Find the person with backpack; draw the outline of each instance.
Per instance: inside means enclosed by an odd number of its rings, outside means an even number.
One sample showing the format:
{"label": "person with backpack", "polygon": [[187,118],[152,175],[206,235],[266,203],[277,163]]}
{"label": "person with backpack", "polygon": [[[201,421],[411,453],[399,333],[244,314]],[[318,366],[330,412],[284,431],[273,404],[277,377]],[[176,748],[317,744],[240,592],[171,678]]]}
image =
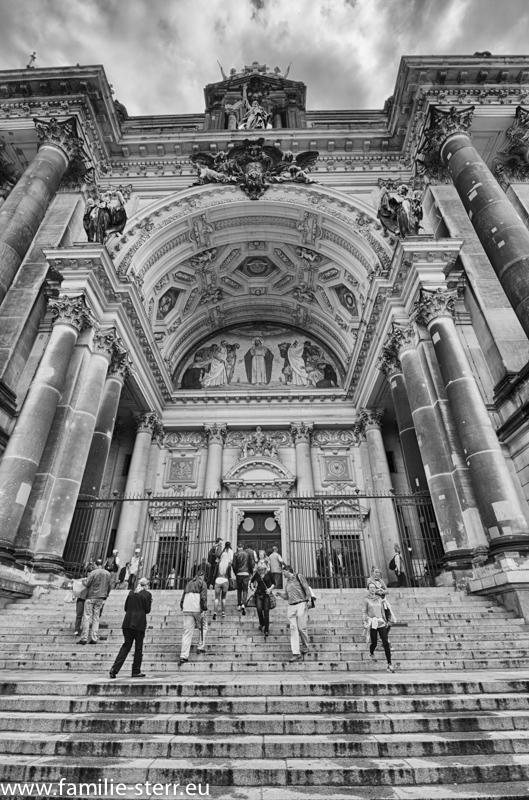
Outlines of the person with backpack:
{"label": "person with backpack", "polygon": [[309,642],[307,630],[309,606],[313,607],[314,603],[313,594],[311,588],[303,575],[295,573],[292,567],[284,564],[282,569],[285,587],[283,591],[278,591],[277,594],[288,602],[287,618],[290,626],[290,638],[292,654],[291,662],[303,661],[305,656],[309,651]]}
{"label": "person with backpack", "polygon": [[207,629],[207,587],[204,566],[200,566],[195,577],[186,584],[181,600],[180,605],[184,618],[184,627],[179,664],[188,663],[193,634],[196,627],[199,631],[199,642],[197,648],[197,654],[205,653],[205,645]]}
{"label": "person with backpack", "polygon": [[218,536],[209,552],[207,560],[208,566],[206,577],[207,587],[211,589],[214,586],[217,575],[218,566],[222,552],[222,538]]}
{"label": "person with backpack", "polygon": [[397,581],[397,585],[400,587],[407,587],[406,575],[403,569],[404,565],[400,547],[396,542],[394,546],[395,553],[388,566],[390,570],[394,571]]}
{"label": "person with backpack", "polygon": [[111,578],[110,587],[111,585],[111,590],[115,588],[118,581],[119,574],[120,570],[120,560],[118,556],[118,550],[112,550],[112,555],[107,558],[105,562],[104,567],[110,574]]}

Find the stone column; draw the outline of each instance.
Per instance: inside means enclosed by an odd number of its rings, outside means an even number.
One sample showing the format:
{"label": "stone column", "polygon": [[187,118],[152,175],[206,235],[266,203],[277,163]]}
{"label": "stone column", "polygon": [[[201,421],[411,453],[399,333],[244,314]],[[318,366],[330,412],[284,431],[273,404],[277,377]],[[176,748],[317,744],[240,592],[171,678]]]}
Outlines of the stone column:
{"label": "stone column", "polygon": [[501,538],[495,545],[512,550],[529,545],[529,535],[528,526],[492,423],[456,329],[453,318],[455,304],[454,294],[443,289],[433,290],[422,288],[419,300],[415,305],[415,316],[418,322],[427,326],[431,335],[445,388],[462,445],[483,520],[492,541]]}
{"label": "stone column", "polygon": [[207,424],[204,427],[208,443],[208,448],[204,492],[205,496],[213,496],[221,492],[222,482],[222,464],[224,443],[227,433],[227,425]]}
{"label": "stone column", "polygon": [[137,426],[137,432],[125,490],[125,497],[119,521],[114,548],[119,550],[121,563],[125,564],[131,557],[138,542],[139,524],[141,516],[142,504],[139,500],[133,500],[134,497],[143,498],[152,438],[164,431],[158,416],[155,412],[150,411],[132,415]]}
{"label": "stone column", "polygon": [[387,458],[381,430],[384,410],[362,409],[358,420],[355,426],[355,431],[366,438],[370,470],[375,494],[381,495],[374,500],[376,508],[379,527],[380,541],[385,563],[379,566],[385,572],[386,566],[394,555],[394,545],[400,542],[398,523],[394,503],[390,496],[393,490]]}
{"label": "stone column", "polygon": [[93,341],[93,349],[68,428],[59,433],[64,437],[59,458],[54,469],[55,475],[53,486],[46,503],[40,514],[39,524],[36,530],[37,538],[33,562],[37,571],[61,571],[63,567],[62,557],[78,497],[82,478],[90,448],[107,373],[116,345],[116,333],[113,329],[109,331],[96,331]]}
{"label": "stone column", "polygon": [[386,376],[389,382],[396,416],[404,463],[410,489],[412,493],[428,491],[428,485],[421,456],[401,365],[399,359],[385,349],[379,363],[379,368]]}
{"label": "stone column", "polygon": [[439,408],[439,403],[432,382],[423,365],[417,346],[417,337],[412,325],[404,327],[395,325],[385,345],[400,360],[418,442],[441,538],[447,559],[447,566],[469,567],[473,549],[486,545],[486,538],[477,508],[462,483],[461,477],[458,473],[458,458],[451,448]]}
{"label": "stone column", "polygon": [[56,317],[51,336],[21,411],[16,425],[0,463],[0,560],[12,561],[15,537],[27,502],[52,423],[79,332],[93,322],[83,297],[71,297],[64,296],[49,301],[49,305]]}
{"label": "stone column", "polygon": [[433,108],[431,114],[431,124],[426,136],[425,154],[440,161],[441,165],[447,168],[479,239],[500,282],[527,335],[529,335],[529,231],[472,143],[468,131],[471,125],[474,106],[463,110]]}
{"label": "stone column", "polygon": [[113,353],[112,358],[99,409],[94,432],[80,490],[80,496],[83,500],[99,497],[104,477],[113,434],[123,384],[130,370],[124,350],[120,349]]}
{"label": "stone column", "polygon": [[313,429],[313,423],[307,424],[302,422],[298,424],[291,423],[290,428],[295,447],[296,461],[297,487],[297,492],[298,496],[308,496],[312,497],[314,494],[314,483],[311,456],[311,437]]}
{"label": "stone column", "polygon": [[76,125],[74,117],[61,122],[54,118],[47,122],[35,120],[36,129],[40,143],[38,152],[3,205],[0,211],[0,303],[7,292],[59,186],[61,180],[72,160],[82,158],[83,142],[76,136]]}

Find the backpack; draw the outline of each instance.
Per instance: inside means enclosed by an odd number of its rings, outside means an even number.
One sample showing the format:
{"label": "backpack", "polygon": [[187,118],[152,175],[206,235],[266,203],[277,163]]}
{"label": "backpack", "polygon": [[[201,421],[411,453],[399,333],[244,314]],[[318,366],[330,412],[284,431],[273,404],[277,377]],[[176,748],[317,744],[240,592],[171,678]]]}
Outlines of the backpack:
{"label": "backpack", "polygon": [[217,558],[217,550],[216,546],[213,546],[210,550],[208,554],[208,564],[213,564],[216,562]]}
{"label": "backpack", "polygon": [[388,569],[394,571],[396,567],[395,558],[394,556],[389,563],[388,567],[390,568]]}

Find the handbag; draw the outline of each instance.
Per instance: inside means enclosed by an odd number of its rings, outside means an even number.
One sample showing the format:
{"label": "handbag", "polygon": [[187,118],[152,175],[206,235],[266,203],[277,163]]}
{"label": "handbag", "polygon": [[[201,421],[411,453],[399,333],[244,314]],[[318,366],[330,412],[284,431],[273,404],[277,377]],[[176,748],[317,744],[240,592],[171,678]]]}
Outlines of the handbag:
{"label": "handbag", "polygon": [[74,579],[72,582],[72,590],[73,596],[77,599],[86,599],[88,591],[87,587],[83,584],[82,580],[78,579]]}
{"label": "handbag", "polygon": [[277,600],[274,594],[272,593],[269,595],[270,599],[270,610],[275,609],[277,605]]}
{"label": "handbag", "polygon": [[76,602],[76,598],[73,593],[74,592],[70,589],[65,592],[63,599],[63,603],[71,603]]}

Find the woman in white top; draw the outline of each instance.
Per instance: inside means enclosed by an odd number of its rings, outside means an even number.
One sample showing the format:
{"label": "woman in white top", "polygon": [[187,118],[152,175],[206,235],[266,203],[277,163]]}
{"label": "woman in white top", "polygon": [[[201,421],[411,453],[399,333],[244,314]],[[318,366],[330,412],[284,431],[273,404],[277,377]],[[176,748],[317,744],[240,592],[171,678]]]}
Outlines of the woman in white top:
{"label": "woman in white top", "polygon": [[366,630],[366,638],[370,644],[370,653],[371,661],[375,662],[374,652],[377,646],[379,634],[382,641],[387,661],[387,672],[395,672],[391,662],[391,652],[388,639],[388,629],[383,606],[383,598],[377,595],[377,588],[375,583],[370,581],[368,585],[368,592],[364,599],[363,606],[363,615],[364,627]]}
{"label": "woman in white top", "polygon": [[229,580],[231,572],[231,567],[233,560],[233,551],[230,542],[226,542],[218,564],[217,575],[215,581],[215,589],[214,612],[212,618],[215,622],[220,602],[221,610],[221,616],[225,617],[226,598],[229,586]]}

